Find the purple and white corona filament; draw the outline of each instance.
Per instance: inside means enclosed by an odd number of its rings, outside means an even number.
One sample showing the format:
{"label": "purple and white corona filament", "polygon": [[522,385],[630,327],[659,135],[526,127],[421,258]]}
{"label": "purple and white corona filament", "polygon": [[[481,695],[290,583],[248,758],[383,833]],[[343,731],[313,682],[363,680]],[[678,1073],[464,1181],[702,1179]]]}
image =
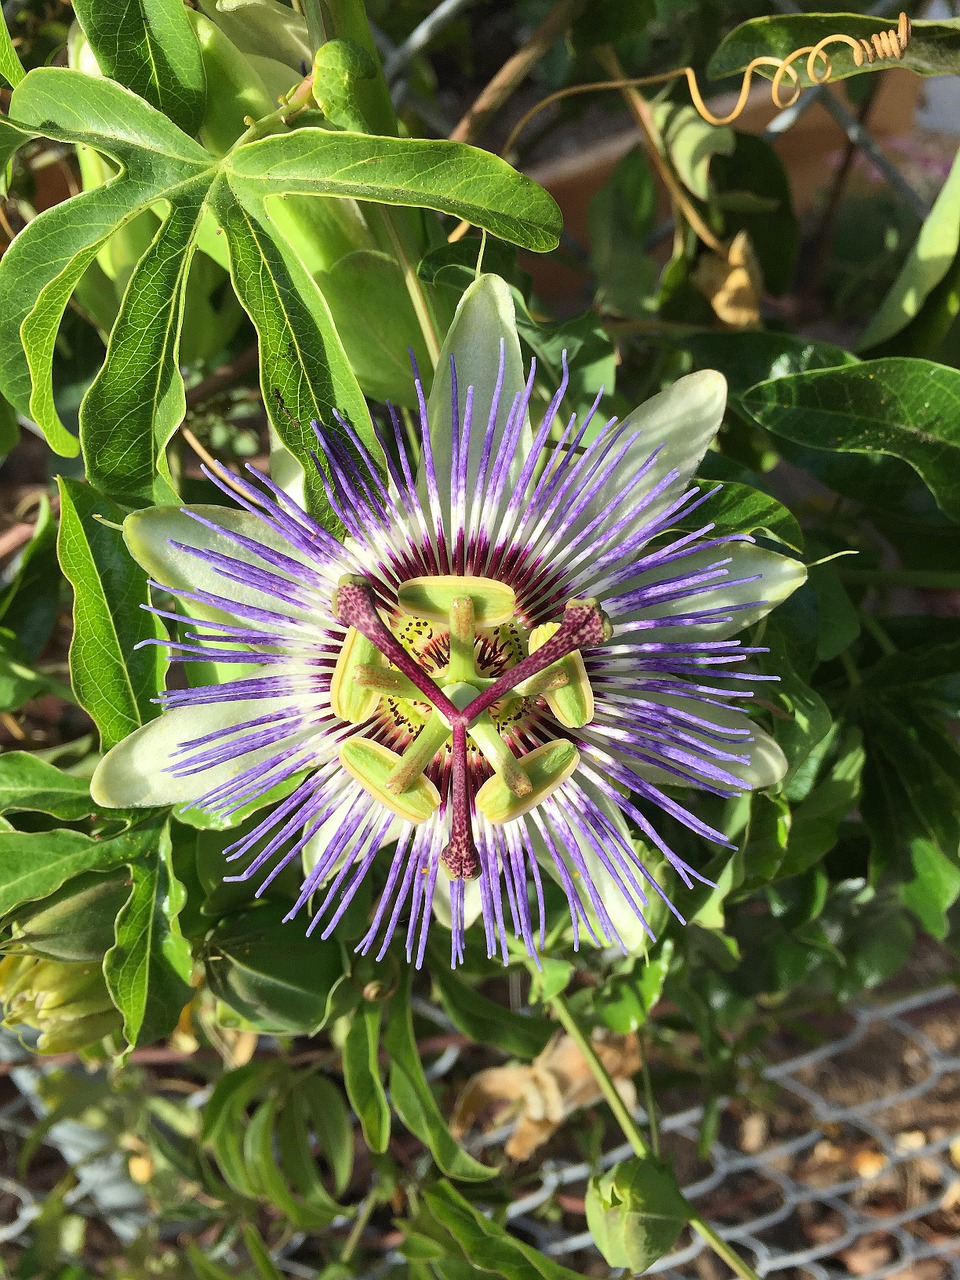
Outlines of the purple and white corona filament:
{"label": "purple and white corona filament", "polygon": [[[192,618],[193,633],[170,647],[177,660],[223,663],[232,679],[164,694],[164,713],[107,753],[93,780],[93,796],[103,806],[190,804],[224,817],[287,784],[287,794],[227,853],[264,885],[292,860],[304,859],[305,877],[292,917],[313,897],[312,928],[330,933],[377,858],[383,859],[385,884],[359,948],[382,951],[402,926],[409,958],[422,962],[432,908],[439,904],[452,929],[452,962],[459,961],[469,918],[482,914],[488,952],[505,956],[511,930],[533,955],[545,936],[543,873],[550,874],[566,894],[575,939],[637,945],[650,895],[663,895],[637,850],[656,849],[688,886],[698,876],[659,836],[654,815],[661,810],[711,841],[726,842],[665,788],[693,786],[725,795],[778,782],[785,766],[777,746],[737,705],[750,696],[750,676],[738,667],[753,652],[731,637],[800,585],[804,567],[741,536],[713,537],[711,524],[680,533],[706,495],[689,483],[723,416],[725,385],[719,373],[693,373],[619,422],[558,421],[564,381],[534,431],[529,425],[534,376],[521,381],[515,334],[502,322],[498,351],[464,356],[465,312],[504,314],[503,285],[481,276],[452,330],[460,359],[445,351],[428,407],[418,382],[423,448],[417,468],[397,423],[376,455],[347,424],[318,434],[329,501],[347,532],[341,544],[266,477],[239,481],[242,508],[155,508],[129,516],[123,532],[133,554]],[[464,385],[480,358],[491,368],[490,385]]]}

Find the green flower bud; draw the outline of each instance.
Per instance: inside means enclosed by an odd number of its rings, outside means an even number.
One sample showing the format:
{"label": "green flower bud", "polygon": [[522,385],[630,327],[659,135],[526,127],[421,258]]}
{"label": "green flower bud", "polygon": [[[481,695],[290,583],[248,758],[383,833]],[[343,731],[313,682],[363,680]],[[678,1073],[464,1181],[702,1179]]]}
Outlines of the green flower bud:
{"label": "green flower bud", "polygon": [[672,1170],[663,1162],[650,1156],[618,1163],[606,1173],[590,1179],[586,1199],[586,1215],[588,1227],[598,1248],[610,1266],[627,1268],[634,1275],[643,1273],[672,1247],[689,1218],[689,1208],[677,1186]]}
{"label": "green flower bud", "polygon": [[73,1052],[96,1044],[121,1026],[121,1017],[110,1001],[100,964],[56,961],[34,956],[10,955],[0,961],[0,1000],[4,1013],[2,1025],[9,1028],[28,1027],[40,1032],[36,1050],[41,1053]]}

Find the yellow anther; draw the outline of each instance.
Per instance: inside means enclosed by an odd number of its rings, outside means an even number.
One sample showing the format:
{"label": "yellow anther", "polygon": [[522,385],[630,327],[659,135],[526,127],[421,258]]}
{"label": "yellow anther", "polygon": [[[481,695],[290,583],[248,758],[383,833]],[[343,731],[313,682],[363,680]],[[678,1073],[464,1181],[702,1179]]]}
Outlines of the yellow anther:
{"label": "yellow anther", "polygon": [[387,789],[387,780],[401,760],[400,756],[381,745],[358,736],[345,742],[340,748],[339,757],[342,766],[368,793],[396,815],[414,824],[420,824],[428,820],[439,807],[440,795],[433,783],[421,775],[399,795]]}
{"label": "yellow anther", "polygon": [[398,588],[398,604],[404,611],[431,621],[448,625],[454,603],[458,598],[469,597],[473,603],[475,625],[487,628],[503,624],[513,619],[516,603],[515,595],[511,587],[490,578],[471,576],[443,575],[409,579]]}
{"label": "yellow anther", "polygon": [[488,779],[478,791],[475,800],[476,806],[492,824],[499,825],[514,820],[538,806],[563,784],[577,768],[581,756],[572,742],[556,741],[544,745],[527,754],[519,763],[530,781],[532,790],[521,798],[511,792],[502,778],[497,776]]}
{"label": "yellow anther", "polygon": [[362,723],[375,711],[381,695],[377,689],[360,683],[356,679],[357,668],[383,668],[384,658],[375,645],[353,627],[349,627],[332,675],[330,692],[331,708],[336,716],[351,723]]}
{"label": "yellow anther", "polygon": [[[575,650],[546,670],[561,673],[567,678],[560,687],[543,689],[542,693],[555,717],[565,726],[577,728],[584,726],[593,719],[595,707],[593,693],[581,653]],[[551,622],[534,628],[529,635],[529,649],[531,653],[536,652],[559,630],[559,624]]]}

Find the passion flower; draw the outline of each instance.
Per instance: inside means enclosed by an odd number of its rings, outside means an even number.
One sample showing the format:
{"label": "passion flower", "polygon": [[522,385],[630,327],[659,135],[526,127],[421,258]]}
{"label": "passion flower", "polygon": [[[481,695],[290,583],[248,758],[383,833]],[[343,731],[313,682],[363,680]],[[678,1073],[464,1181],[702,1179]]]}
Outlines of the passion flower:
{"label": "passion flower", "polygon": [[317,432],[328,499],[347,534],[341,543],[265,475],[219,485],[241,493],[241,511],[211,506],[149,509],[129,516],[123,534],[132,553],[193,618],[193,633],[169,645],[177,661],[226,664],[236,677],[163,694],[164,713],[106,754],[93,780],[93,796],[103,806],[189,804],[223,818],[287,785],[288,792],[226,856],[249,859],[241,876],[271,878],[306,852],[307,872],[291,918],[313,897],[311,928],[330,933],[377,859],[386,860],[385,882],[360,950],[384,949],[405,918],[407,957],[421,963],[440,874],[448,880],[453,964],[461,958],[468,915],[482,914],[488,952],[506,954],[511,930],[534,955],[545,937],[543,868],[562,886],[577,943],[583,930],[596,942],[637,945],[651,894],[664,894],[638,854],[645,847],[659,851],[687,886],[700,877],[658,834],[657,813],[666,813],[709,840],[729,843],[666,788],[701,788],[724,796],[779,782],[786,764],[774,741],[739,708],[757,678],[741,666],[755,651],[733,638],[801,584],[805,569],[796,561],[688,520],[707,496],[691,480],[722,419],[726,383],[715,371],[688,375],[620,421],[558,421],[566,378],[533,431],[529,423],[535,371],[524,379],[509,290],[488,275],[468,289],[446,344],[428,403],[416,379],[422,447],[418,464],[396,417],[375,457],[347,422]]}

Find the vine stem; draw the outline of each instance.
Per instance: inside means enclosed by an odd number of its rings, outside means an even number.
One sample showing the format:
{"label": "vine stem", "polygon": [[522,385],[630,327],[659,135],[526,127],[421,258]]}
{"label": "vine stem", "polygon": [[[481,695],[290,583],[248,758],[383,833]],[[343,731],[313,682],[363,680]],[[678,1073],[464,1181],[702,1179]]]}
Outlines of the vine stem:
{"label": "vine stem", "polygon": [[613,1080],[595,1050],[591,1042],[577,1022],[563,996],[557,994],[548,1002],[555,1016],[569,1036],[574,1040],[586,1061],[600,1089],[608,1103],[624,1135],[639,1158],[646,1158],[651,1154],[637,1124],[617,1090]]}
{"label": "vine stem", "polygon": [[[597,1054],[589,1038],[579,1025],[568,1004],[561,994],[550,998],[549,1005],[557,1020],[578,1046],[597,1084],[611,1108],[619,1126],[639,1159],[648,1158],[651,1153],[636,1122],[617,1090],[613,1080]],[[688,1223],[741,1280],[760,1280],[759,1276],[739,1254],[706,1222],[689,1201],[685,1201],[688,1211]]]}
{"label": "vine stem", "polygon": [[635,87],[628,86],[624,71],[612,46],[604,45],[593,49],[593,55],[610,77],[622,84],[621,93],[645,141],[649,158],[667,189],[674,207],[702,242],[715,253],[726,258],[726,249],[708,226],[684,191],[682,186],[661,150],[660,142],[649,105]]}
{"label": "vine stem", "polygon": [[360,1205],[340,1255],[340,1262],[345,1264],[349,1262],[359,1243],[379,1198],[379,1189],[375,1186],[367,1195]]}

